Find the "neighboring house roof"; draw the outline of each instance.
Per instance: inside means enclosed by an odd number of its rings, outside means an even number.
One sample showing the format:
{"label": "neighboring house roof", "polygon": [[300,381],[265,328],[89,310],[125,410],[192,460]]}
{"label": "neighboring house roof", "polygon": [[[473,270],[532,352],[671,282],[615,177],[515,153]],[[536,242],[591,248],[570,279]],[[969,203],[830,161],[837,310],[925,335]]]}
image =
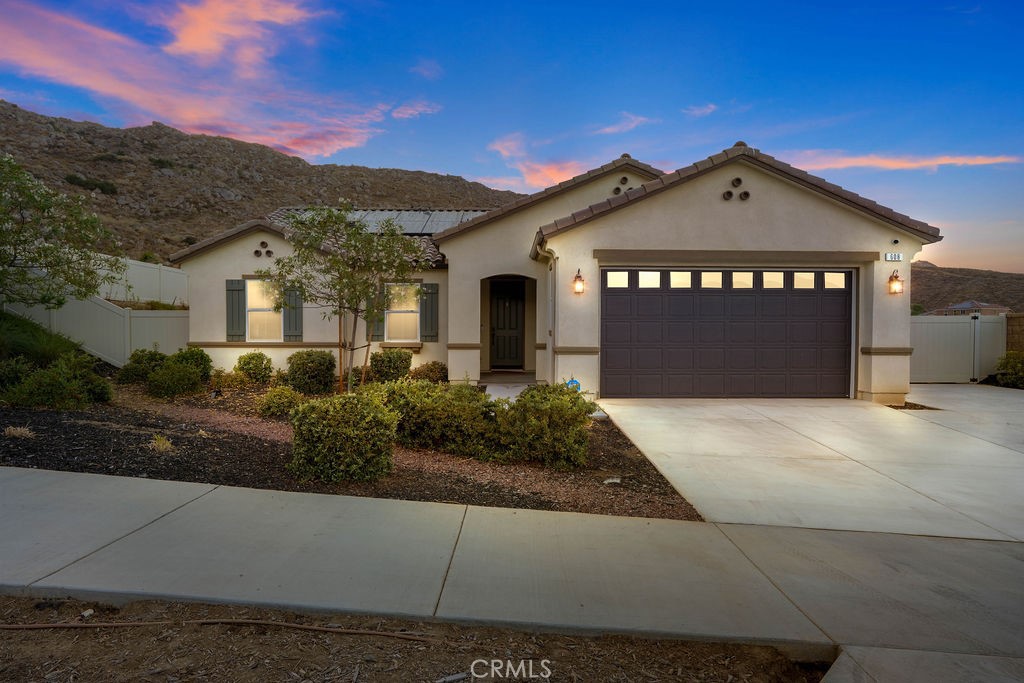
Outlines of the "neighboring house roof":
{"label": "neighboring house roof", "polygon": [[[352,218],[366,222],[370,230],[374,230],[383,220],[392,219],[401,228],[403,233],[413,235],[433,235],[481,215],[488,213],[488,209],[408,209],[378,208],[366,209],[354,208],[349,212]],[[267,219],[275,223],[286,226],[290,217],[312,207],[298,206],[300,207],[282,207],[268,214]]]}
{"label": "neighboring house roof", "polygon": [[605,175],[629,170],[639,175],[652,179],[659,177],[663,172],[647,164],[632,159],[629,154],[623,154],[617,159],[604,165],[498,208],[486,212],[434,235],[435,241],[442,242],[467,231],[473,230],[527,208],[571,189],[584,183]]}
{"label": "neighboring house roof", "polygon": [[1005,308],[1005,306],[994,304],[981,302],[974,300],[970,300],[954,304],[950,304],[947,308],[952,310],[959,309],[994,308]]}
{"label": "neighboring house roof", "polygon": [[[283,238],[287,238],[287,225],[266,219],[257,219],[248,221],[212,237],[197,243],[185,249],[171,255],[169,259],[171,263],[179,263],[216,247],[221,244],[255,231],[266,231],[278,234]],[[422,246],[428,263],[432,269],[446,266],[445,258],[428,235],[411,234],[409,237],[418,241]]]}
{"label": "neighboring house roof", "polygon": [[926,243],[933,243],[942,239],[938,228],[900,213],[761,152],[740,141],[731,148],[691,165],[663,175],[625,193],[614,196],[541,227],[534,244],[534,252],[549,237],[574,228],[598,217],[645,199],[669,188],[677,186],[701,176],[713,170],[741,160],[745,162],[782,176],[787,179],[875,217],[921,239]]}

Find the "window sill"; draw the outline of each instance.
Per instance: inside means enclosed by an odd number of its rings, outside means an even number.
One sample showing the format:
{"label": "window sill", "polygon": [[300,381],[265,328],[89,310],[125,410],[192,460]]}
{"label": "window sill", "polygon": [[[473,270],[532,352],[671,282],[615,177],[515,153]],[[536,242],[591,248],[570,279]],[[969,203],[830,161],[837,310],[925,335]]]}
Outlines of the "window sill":
{"label": "window sill", "polygon": [[418,341],[391,342],[387,341],[383,341],[379,343],[380,348],[403,348],[412,350],[414,353],[418,353],[422,349],[423,343]]}

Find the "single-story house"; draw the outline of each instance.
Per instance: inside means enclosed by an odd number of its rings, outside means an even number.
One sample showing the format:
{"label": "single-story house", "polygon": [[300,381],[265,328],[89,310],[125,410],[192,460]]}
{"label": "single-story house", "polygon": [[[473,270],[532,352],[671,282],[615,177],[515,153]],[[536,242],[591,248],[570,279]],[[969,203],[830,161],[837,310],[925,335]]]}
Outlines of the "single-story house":
{"label": "single-story house", "polygon": [[[544,383],[574,379],[597,397],[847,397],[899,404],[909,390],[909,261],[924,245],[941,240],[939,230],[791,166],[740,142],[726,151],[668,174],[627,156],[491,211],[357,211],[369,224],[390,215],[432,249],[433,267],[416,275],[423,297],[405,296],[398,284],[385,323],[369,333],[375,347],[406,347],[415,351],[414,364],[440,359],[448,364],[451,380],[476,383],[496,372],[522,373]],[[289,251],[281,216],[270,215],[196,244],[171,257],[190,277],[191,344],[208,350],[217,365],[231,367],[240,353],[259,348],[279,367],[296,348],[333,348],[337,341],[337,323],[324,321],[314,307],[273,312],[252,273]]]}
{"label": "single-story house", "polygon": [[1014,312],[1008,307],[996,304],[986,303],[974,300],[969,300],[964,302],[949,304],[947,307],[926,312],[924,315],[953,316],[968,316],[973,315],[996,316]]}

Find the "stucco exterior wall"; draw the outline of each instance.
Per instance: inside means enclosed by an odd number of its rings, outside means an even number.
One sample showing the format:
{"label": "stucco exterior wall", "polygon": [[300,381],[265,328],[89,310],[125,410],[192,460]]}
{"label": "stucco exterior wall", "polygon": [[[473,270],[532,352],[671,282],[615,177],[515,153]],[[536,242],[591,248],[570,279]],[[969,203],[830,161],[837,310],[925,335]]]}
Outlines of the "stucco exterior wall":
{"label": "stucco exterior wall", "polygon": [[[254,251],[265,241],[275,258],[289,255],[292,251],[287,241],[271,231],[258,230],[242,235],[183,261],[180,268],[189,275],[190,324],[189,344],[204,348],[213,360],[214,366],[230,370],[239,356],[250,351],[257,350],[269,355],[275,368],[286,369],[288,356],[301,349],[329,349],[337,358],[338,319],[325,320],[319,307],[309,304],[303,306],[303,342],[226,342],[226,280],[254,274],[256,270],[272,267],[273,258],[255,256]],[[425,283],[437,283],[439,287],[439,333],[437,342],[426,342],[414,349],[413,366],[436,360],[447,363],[447,293],[448,273],[444,269],[414,274],[414,280]],[[361,321],[357,334],[357,344],[362,344],[366,338],[365,324]],[[365,350],[359,350],[356,355],[356,363],[361,365]],[[370,348],[371,353],[380,349],[381,343],[373,342]]]}
{"label": "stucco exterior wall", "polygon": [[[551,340],[548,310],[548,266],[530,258],[531,245],[540,226],[611,196],[617,186],[620,190],[641,185],[645,179],[630,171],[620,171],[599,177],[491,223],[458,235],[439,245],[448,260],[450,286],[448,296],[449,311],[458,312],[448,318],[448,338],[454,346],[449,354],[449,373],[453,380],[467,379],[473,383],[479,380],[481,369],[487,367],[484,347],[489,343],[486,301],[482,299],[480,281],[502,275],[517,275],[534,279],[536,308],[528,314],[533,321],[532,333],[528,328],[525,348],[526,366],[536,368],[538,379],[547,380],[549,376],[547,351]],[[528,290],[527,305],[532,305]],[[543,343],[544,349],[536,348]]]}
{"label": "stucco exterior wall", "polygon": [[[599,262],[594,250],[644,250],[645,264],[667,266],[820,266],[855,269],[858,286],[854,303],[856,397],[898,403],[909,390],[909,317],[910,261],[921,248],[923,242],[881,221],[742,161],[713,171],[674,188],[550,237],[547,246],[555,253],[554,288],[558,300],[554,333],[555,380],[574,375],[585,388],[599,385],[600,305],[600,266],[638,264]],[[714,262],[702,261],[700,255],[660,257],[650,251],[721,251]],[[907,292],[902,295],[887,294],[887,280],[895,266],[906,281]],[[572,295],[572,279],[578,267],[588,284],[584,295]],[[812,264],[799,260],[798,252],[816,252],[828,262]],[[726,190],[751,192],[749,200],[722,199]],[[885,252],[902,252],[904,263],[882,262]],[[872,256],[843,257],[842,252],[871,252]],[[776,252],[772,257],[759,257],[755,252]],[[743,179],[739,189],[731,184],[733,178]],[[777,252],[793,253],[792,261]]]}

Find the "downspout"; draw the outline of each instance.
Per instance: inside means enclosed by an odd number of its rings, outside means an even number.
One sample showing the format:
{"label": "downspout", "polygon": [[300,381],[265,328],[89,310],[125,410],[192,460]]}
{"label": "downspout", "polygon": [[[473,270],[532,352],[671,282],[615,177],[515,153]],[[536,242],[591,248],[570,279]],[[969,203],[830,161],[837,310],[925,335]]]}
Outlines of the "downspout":
{"label": "downspout", "polygon": [[548,308],[548,343],[547,348],[549,380],[552,384],[556,376],[555,359],[555,348],[557,341],[557,327],[555,323],[557,319],[556,311],[557,301],[556,291],[557,283],[557,266],[558,258],[553,251],[547,247],[542,235],[539,231],[534,246],[535,257],[540,256],[546,259],[549,265],[548,285],[547,290]]}

